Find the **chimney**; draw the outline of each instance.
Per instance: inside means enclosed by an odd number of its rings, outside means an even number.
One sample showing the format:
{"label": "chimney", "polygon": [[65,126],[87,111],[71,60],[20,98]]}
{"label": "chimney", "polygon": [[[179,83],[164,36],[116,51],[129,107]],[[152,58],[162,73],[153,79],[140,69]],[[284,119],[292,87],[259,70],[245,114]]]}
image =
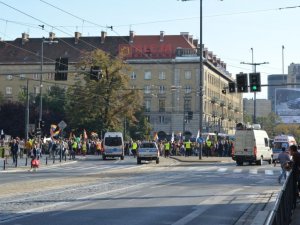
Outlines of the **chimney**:
{"label": "chimney", "polygon": [[27,42],[29,41],[29,35],[26,33],[22,33],[22,45],[23,45]]}
{"label": "chimney", "polygon": [[180,32],[181,37],[182,35],[187,41],[189,38],[189,32]]}
{"label": "chimney", "polygon": [[130,31],[129,40],[130,43],[133,43],[133,40],[135,35],[134,31]]}
{"label": "chimney", "polygon": [[164,40],[164,31],[160,31],[160,42],[163,42]]}
{"label": "chimney", "polygon": [[53,32],[49,32],[49,39],[52,40],[55,38],[55,33]]}
{"label": "chimney", "polygon": [[107,36],[107,32],[103,31],[101,31],[101,44],[104,44],[106,36]]}
{"label": "chimney", "polygon": [[81,33],[79,32],[75,32],[75,44],[78,44],[79,42],[79,38],[81,37]]}
{"label": "chimney", "polygon": [[197,48],[198,48],[198,39],[194,39],[193,42],[194,47]]}
{"label": "chimney", "polygon": [[193,35],[189,35],[189,39],[188,39],[191,44],[193,44]]}
{"label": "chimney", "polygon": [[203,51],[203,57],[206,59],[208,59],[208,48],[204,48]]}

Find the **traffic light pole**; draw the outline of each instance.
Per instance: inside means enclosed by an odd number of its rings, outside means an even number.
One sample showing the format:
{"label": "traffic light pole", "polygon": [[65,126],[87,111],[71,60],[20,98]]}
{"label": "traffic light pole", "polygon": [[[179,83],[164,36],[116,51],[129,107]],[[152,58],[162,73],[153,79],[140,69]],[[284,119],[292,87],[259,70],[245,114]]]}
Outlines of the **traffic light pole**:
{"label": "traffic light pole", "polygon": [[[253,70],[253,72],[256,73],[256,66],[258,66],[264,64],[268,64],[268,62],[256,63],[253,62],[253,53],[252,54],[252,63],[248,63],[242,62],[240,63],[243,64],[252,65],[253,67],[254,72]],[[253,113],[253,122],[255,125],[256,121],[256,92],[254,92],[254,97],[253,108],[254,106]],[[253,51],[253,50],[251,47],[252,53]]]}

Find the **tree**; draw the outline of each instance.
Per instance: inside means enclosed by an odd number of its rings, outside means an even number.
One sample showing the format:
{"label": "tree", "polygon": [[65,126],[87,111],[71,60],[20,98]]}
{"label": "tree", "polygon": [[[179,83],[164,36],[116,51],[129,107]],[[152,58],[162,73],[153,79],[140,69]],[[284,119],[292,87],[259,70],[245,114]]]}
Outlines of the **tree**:
{"label": "tree", "polygon": [[280,117],[273,112],[270,112],[267,117],[258,117],[257,119],[257,123],[261,125],[262,129],[266,130],[266,131],[270,137],[272,137],[276,136],[275,128],[279,121],[280,121]]}
{"label": "tree", "polygon": [[83,73],[85,84],[77,83],[76,87],[70,87],[67,94],[66,115],[71,125],[79,130],[90,128],[91,130],[99,132],[112,131],[121,131],[123,128],[124,117],[131,122],[136,123],[137,121],[135,114],[136,111],[140,110],[142,104],[140,91],[130,88],[129,87],[129,77],[125,72],[129,71],[129,69],[125,63],[120,59],[114,59],[101,50],[96,50],[83,55],[82,59],[77,66],[83,68],[99,67],[101,71],[101,79],[99,80],[90,79],[90,73]]}

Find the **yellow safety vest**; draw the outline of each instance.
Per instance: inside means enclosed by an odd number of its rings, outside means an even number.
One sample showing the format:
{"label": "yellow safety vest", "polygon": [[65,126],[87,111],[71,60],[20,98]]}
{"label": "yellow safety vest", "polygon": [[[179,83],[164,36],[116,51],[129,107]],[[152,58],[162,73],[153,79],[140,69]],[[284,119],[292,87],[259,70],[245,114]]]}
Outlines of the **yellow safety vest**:
{"label": "yellow safety vest", "polygon": [[132,150],[136,150],[137,148],[137,143],[134,142],[132,145]]}
{"label": "yellow safety vest", "polygon": [[170,143],[165,143],[165,150],[168,150],[166,151],[170,150]]}
{"label": "yellow safety vest", "polygon": [[185,147],[187,148],[191,148],[191,142],[185,142]]}
{"label": "yellow safety vest", "polygon": [[206,143],[209,148],[212,144],[213,143],[209,140],[207,140]]}

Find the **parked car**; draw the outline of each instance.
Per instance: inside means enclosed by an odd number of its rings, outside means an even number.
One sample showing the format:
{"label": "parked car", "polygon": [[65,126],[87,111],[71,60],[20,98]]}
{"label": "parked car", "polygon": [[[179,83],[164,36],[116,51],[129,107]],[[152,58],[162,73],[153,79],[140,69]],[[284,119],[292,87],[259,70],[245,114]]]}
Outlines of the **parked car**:
{"label": "parked car", "polygon": [[287,104],[288,108],[293,109],[300,109],[300,98],[296,98],[298,99],[291,100],[287,102]]}

